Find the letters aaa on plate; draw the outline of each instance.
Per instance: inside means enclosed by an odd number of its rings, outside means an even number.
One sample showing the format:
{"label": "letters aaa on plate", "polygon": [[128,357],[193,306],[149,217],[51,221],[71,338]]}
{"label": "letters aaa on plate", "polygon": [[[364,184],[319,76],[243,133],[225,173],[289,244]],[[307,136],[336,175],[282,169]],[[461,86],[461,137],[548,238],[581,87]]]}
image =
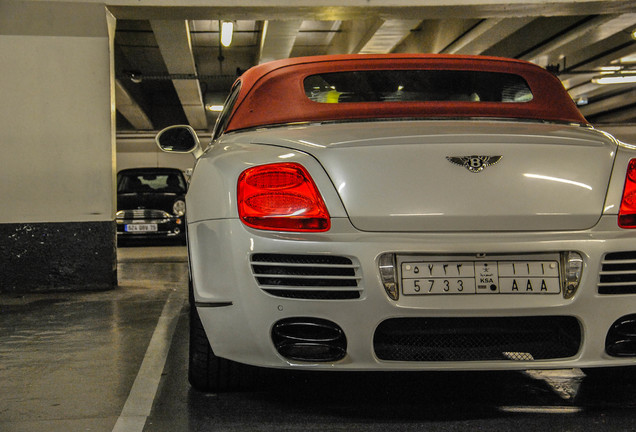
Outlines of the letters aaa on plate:
{"label": "letters aaa on plate", "polygon": [[476,294],[560,294],[559,262],[555,260],[525,261],[495,260],[497,261],[430,261],[402,262],[401,267],[402,295]]}

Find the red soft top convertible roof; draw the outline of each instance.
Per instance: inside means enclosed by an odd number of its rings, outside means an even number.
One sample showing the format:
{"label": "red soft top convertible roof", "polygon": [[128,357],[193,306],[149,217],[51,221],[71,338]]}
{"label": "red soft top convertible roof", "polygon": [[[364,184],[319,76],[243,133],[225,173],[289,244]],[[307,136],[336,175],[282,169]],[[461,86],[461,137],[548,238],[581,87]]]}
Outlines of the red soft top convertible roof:
{"label": "red soft top convertible roof", "polygon": [[[384,55],[337,55],[293,58],[270,62],[251,68],[240,77],[241,89],[226,129],[230,131],[261,126],[304,122],[380,118],[471,118],[478,117],[511,118],[580,123],[587,123],[557,78],[542,68],[529,62],[494,57],[427,54],[388,54]],[[445,101],[362,102],[331,104],[314,102],[306,96],[303,83],[305,78],[311,75],[343,71],[384,70],[469,70],[515,74],[525,79],[533,95],[532,101],[520,103]]]}

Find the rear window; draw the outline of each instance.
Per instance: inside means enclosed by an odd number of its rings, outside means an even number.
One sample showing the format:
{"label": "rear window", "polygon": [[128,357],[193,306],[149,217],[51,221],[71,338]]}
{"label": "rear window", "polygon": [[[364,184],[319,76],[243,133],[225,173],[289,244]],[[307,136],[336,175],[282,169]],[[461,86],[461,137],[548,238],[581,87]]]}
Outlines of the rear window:
{"label": "rear window", "polygon": [[305,95],[314,102],[325,103],[374,102],[408,102],[447,101],[523,103],[533,100],[532,92],[524,79],[518,75],[494,72],[447,70],[376,70],[372,71],[352,71],[320,74],[308,76],[304,81]]}

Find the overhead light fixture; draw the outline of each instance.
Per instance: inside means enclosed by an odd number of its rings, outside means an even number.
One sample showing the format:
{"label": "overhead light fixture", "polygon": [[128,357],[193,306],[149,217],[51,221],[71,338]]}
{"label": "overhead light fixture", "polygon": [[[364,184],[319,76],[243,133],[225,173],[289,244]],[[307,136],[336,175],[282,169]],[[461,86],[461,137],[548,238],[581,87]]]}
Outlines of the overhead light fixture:
{"label": "overhead light fixture", "polygon": [[206,92],[203,96],[204,105],[207,112],[220,113],[223,109],[226,96],[225,92]]}
{"label": "overhead light fixture", "polygon": [[143,78],[142,73],[139,71],[134,70],[136,71],[123,71],[124,74],[129,78],[132,83],[138,84],[142,82]]}
{"label": "overhead light fixture", "polygon": [[577,106],[583,106],[588,104],[589,102],[588,98],[584,96],[583,96],[576,98],[575,102]]}
{"label": "overhead light fixture", "polygon": [[621,84],[636,83],[636,73],[613,73],[615,74],[610,74],[598,76],[592,79],[592,83],[597,84],[605,85],[606,84]]}
{"label": "overhead light fixture", "polygon": [[231,21],[221,21],[221,44],[225,47],[229,47],[232,41],[234,23]]}

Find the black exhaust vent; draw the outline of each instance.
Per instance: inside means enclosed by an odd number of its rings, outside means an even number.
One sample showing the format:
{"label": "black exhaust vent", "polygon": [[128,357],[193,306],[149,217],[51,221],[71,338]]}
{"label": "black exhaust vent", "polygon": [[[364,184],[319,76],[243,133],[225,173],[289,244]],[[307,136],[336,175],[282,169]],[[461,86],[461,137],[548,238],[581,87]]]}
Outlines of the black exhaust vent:
{"label": "black exhaust vent", "polygon": [[304,317],[296,317],[282,320],[277,322],[272,329],[272,340],[279,354],[290,360],[312,362],[332,362],[340,360],[346,356],[347,342],[344,333],[338,325],[328,320]]}
{"label": "black exhaust vent", "polygon": [[636,250],[629,252],[622,252],[610,253],[605,256],[602,262],[602,268],[598,288],[599,294],[636,294]]}
{"label": "black exhaust vent", "polygon": [[317,255],[262,254],[254,254],[251,258],[251,268],[260,288],[271,295],[288,298],[320,300],[337,300],[356,299],[360,298],[359,275],[359,266],[353,263],[351,259],[339,256]]}
{"label": "black exhaust vent", "polygon": [[632,314],[623,317],[616,321],[610,329],[606,338],[606,352],[610,355],[616,357],[636,357],[636,314]]}
{"label": "black exhaust vent", "polygon": [[564,316],[537,316],[533,317],[437,318],[397,318],[384,321],[377,328],[374,337],[374,351],[380,360],[430,362],[445,361],[454,362],[471,361],[528,361],[567,358],[577,355],[581,342],[581,332],[579,323],[576,318]]}

